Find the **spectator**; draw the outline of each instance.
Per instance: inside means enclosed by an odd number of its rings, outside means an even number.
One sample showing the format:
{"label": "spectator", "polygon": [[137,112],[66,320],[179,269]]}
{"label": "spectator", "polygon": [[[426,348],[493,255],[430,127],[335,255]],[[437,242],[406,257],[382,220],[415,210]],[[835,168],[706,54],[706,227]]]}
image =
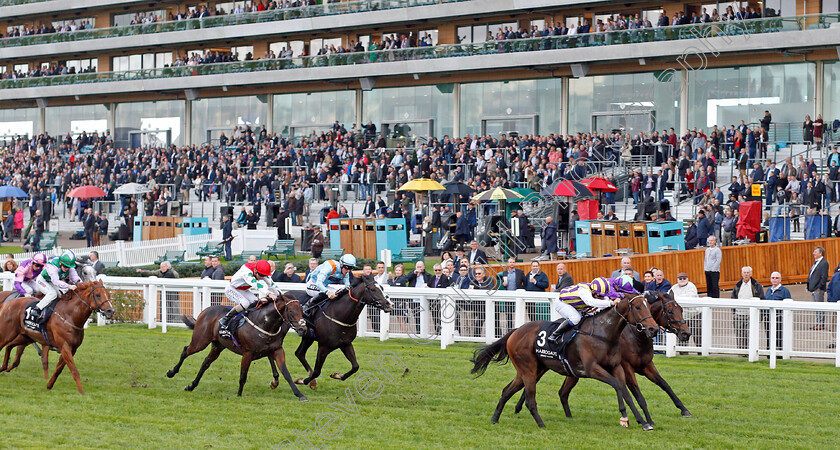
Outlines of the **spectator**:
{"label": "spectator", "polygon": [[[624,271],[624,275],[631,277],[633,285],[633,287],[636,291],[641,293],[645,291],[645,285],[646,284],[641,281],[634,279],[632,279],[632,269],[627,269]],[[652,273],[650,276],[652,281]]]}
{"label": "spectator", "polygon": [[225,278],[224,268],[221,264],[219,256],[213,256],[211,259],[211,266],[213,270],[210,275],[210,279],[215,280],[224,280]]}
{"label": "spectator", "polygon": [[[826,286],[828,281],[829,265],[824,256],[825,251],[823,247],[817,246],[812,253],[815,261],[810,270],[807,281],[807,290],[812,294],[812,301],[817,302],[825,302],[825,296]],[[814,330],[825,330],[825,311],[816,311],[816,324],[810,328]]]}
{"label": "spectator", "polygon": [[[683,308],[683,315],[689,327],[691,333],[694,339],[695,346],[702,347],[702,308]],[[677,275],[678,284],[672,286],[669,292],[678,302],[680,298],[699,298],[698,290],[696,286],[693,282],[689,281],[688,276],[684,271]]]}
{"label": "spectator", "polygon": [[211,277],[214,270],[213,266],[212,265],[212,259],[209,255],[204,258],[204,268],[200,276],[200,279],[210,278]]}
{"label": "spectator", "polygon": [[318,259],[313,257],[308,260],[308,267],[305,273],[304,278],[304,282],[309,284],[310,280],[310,276],[313,271],[317,268],[319,264],[319,260]]}
{"label": "spectator", "polygon": [[[780,272],[773,272],[770,276],[771,286],[765,290],[765,300],[775,300],[779,301],[792,298],[791,294],[787,288],[781,284],[782,277]],[[782,311],[778,310],[776,313],[776,345],[778,350],[781,350],[783,345],[782,322]],[[765,343],[767,348],[770,348],[770,310],[761,310],[762,321],[765,325]]]}
{"label": "spectator", "polygon": [[733,240],[736,235],[737,217],[734,216],[732,209],[727,207],[725,210],[724,217],[721,225],[722,245],[725,246],[730,246],[733,244]]}
{"label": "spectator", "polygon": [[[385,263],[382,261],[378,261],[376,265],[376,273],[374,276],[375,283],[376,282],[382,286],[389,285],[389,275],[386,269]],[[317,266],[317,259],[316,261],[316,268]],[[309,270],[306,274],[308,275]]]}
{"label": "spectator", "polygon": [[429,286],[433,288],[437,288],[441,289],[449,286],[449,278],[444,275],[443,268],[442,264],[435,264],[433,267],[433,271],[434,273],[430,282]]}
{"label": "spectator", "polygon": [[295,273],[295,264],[288,262],[285,266],[282,272],[279,269],[275,271],[272,276],[272,280],[276,282],[291,283],[302,283],[303,281],[300,276]]}
{"label": "spectator", "polygon": [[671,282],[664,278],[664,272],[660,269],[652,269],[653,279],[651,282],[647,284],[645,290],[667,293],[671,287]]}
{"label": "spectator", "polygon": [[397,287],[408,287],[408,279],[404,272],[404,267],[402,264],[398,264],[394,267],[394,271],[389,280],[389,285]]}
{"label": "spectator", "polygon": [[461,246],[469,239],[470,234],[470,230],[469,223],[467,219],[461,211],[456,211],[456,228],[454,236],[456,240],[458,245]]}
{"label": "spectator", "polygon": [[[732,292],[731,298],[744,300],[755,299],[764,299],[763,287],[752,277],[753,269],[749,266],[745,266],[741,268],[742,279],[737,282]],[[733,326],[735,333],[737,349],[746,349],[748,345],[749,308],[734,308],[733,313]]]}
{"label": "spectator", "polygon": [[468,256],[468,260],[471,266],[478,264],[487,264],[487,258],[486,253],[482,250],[478,248],[479,246],[477,241],[473,240],[470,244],[471,250]]}
{"label": "spectator", "polygon": [[698,236],[697,227],[692,219],[686,219],[686,221],[689,225],[689,226],[684,239],[685,241],[685,246],[686,250],[688,250],[696,248],[698,244]]}
{"label": "spectator", "polygon": [[256,263],[258,259],[256,255],[249,255],[248,258],[248,263]]}
{"label": "spectator", "polygon": [[[425,264],[422,260],[415,263],[415,269],[407,275],[407,286],[422,289],[431,286],[432,275],[425,270]],[[421,300],[418,298],[414,300],[414,306],[411,312],[415,319],[415,332],[419,335],[421,331],[420,325],[420,306]]]}
{"label": "spectator", "polygon": [[99,259],[99,255],[97,251],[91,251],[89,257],[91,266],[94,270],[97,276],[98,275],[102,274],[105,268],[103,263]]}
{"label": "spectator", "polygon": [[546,224],[541,233],[542,245],[542,253],[548,255],[553,261],[557,252],[557,226],[553,222],[553,218],[550,216],[546,218]]}
{"label": "spectator", "polygon": [[697,238],[698,240],[697,245],[702,246],[706,246],[706,243],[709,236],[713,234],[713,224],[709,222],[705,213],[703,210],[700,210],[697,215]]}
{"label": "spectator", "polygon": [[159,266],[159,270],[152,270],[136,269],[137,273],[147,274],[150,276],[155,276],[161,278],[179,278],[177,271],[172,267],[171,263],[167,261],[163,261]]}
{"label": "spectator", "polygon": [[611,277],[613,278],[617,278],[624,274],[628,268],[632,272],[634,280],[639,281],[640,279],[640,274],[631,268],[632,263],[630,257],[622,257],[621,262],[621,268],[616,270],[612,272]]}
{"label": "spectator", "polygon": [[710,235],[707,241],[709,247],[705,249],[704,264],[704,269],[707,289],[706,287],[707,296],[713,298],[720,298],[719,286],[720,274],[720,267],[722,259],[722,251],[717,245],[717,238]]}
{"label": "spectator", "polygon": [[222,235],[224,247],[225,257],[227,261],[232,261],[232,255],[231,242],[233,238],[232,233],[232,226],[229,215],[222,215]]}
{"label": "spectator", "polygon": [[8,254],[6,259],[3,265],[3,271],[8,272],[14,272],[17,270],[18,266],[17,262],[14,260],[13,255],[9,254]]}
{"label": "spectator", "polygon": [[551,287],[551,292],[557,292],[567,287],[571,286],[575,284],[572,276],[567,271],[567,266],[563,262],[558,263],[556,268],[558,276],[558,281],[555,285]]}
{"label": "spectator", "polygon": [[531,261],[531,269],[525,281],[525,290],[533,292],[544,292],[550,285],[547,274],[546,274],[541,270],[540,263],[536,261]]}
{"label": "spectator", "polygon": [[324,248],[325,244],[324,240],[324,236],[320,227],[316,227],[315,232],[312,239],[311,248],[311,252],[314,259],[320,258]]}

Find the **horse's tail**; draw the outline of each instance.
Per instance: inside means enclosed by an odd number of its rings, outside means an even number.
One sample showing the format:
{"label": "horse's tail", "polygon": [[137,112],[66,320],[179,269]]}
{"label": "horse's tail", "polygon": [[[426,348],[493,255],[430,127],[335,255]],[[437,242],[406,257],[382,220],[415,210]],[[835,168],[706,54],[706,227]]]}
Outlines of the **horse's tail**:
{"label": "horse's tail", "polygon": [[190,329],[193,330],[195,327],[195,320],[190,316],[186,315],[182,315],[181,318],[182,322]]}
{"label": "horse's tail", "polygon": [[516,330],[510,330],[504,337],[489,345],[481,347],[475,350],[472,360],[474,366],[470,373],[479,376],[483,375],[490,363],[494,362],[501,364],[505,364],[509,358],[507,350],[507,342],[511,335]]}

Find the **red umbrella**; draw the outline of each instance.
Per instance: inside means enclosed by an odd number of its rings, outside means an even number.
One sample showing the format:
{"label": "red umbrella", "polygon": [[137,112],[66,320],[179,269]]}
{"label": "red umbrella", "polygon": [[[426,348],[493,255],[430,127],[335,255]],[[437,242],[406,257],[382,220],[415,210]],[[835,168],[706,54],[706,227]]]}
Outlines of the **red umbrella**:
{"label": "red umbrella", "polygon": [[551,195],[568,197],[587,196],[593,196],[593,194],[589,188],[580,182],[571,180],[560,180],[549,188]]}
{"label": "red umbrella", "polygon": [[610,181],[603,177],[589,177],[580,181],[586,186],[593,191],[598,190],[604,192],[617,192],[618,188]]}
{"label": "red umbrella", "polygon": [[96,186],[90,185],[86,185],[73,189],[68,195],[69,197],[82,198],[96,198],[103,197],[107,195],[105,191],[100,188]]}

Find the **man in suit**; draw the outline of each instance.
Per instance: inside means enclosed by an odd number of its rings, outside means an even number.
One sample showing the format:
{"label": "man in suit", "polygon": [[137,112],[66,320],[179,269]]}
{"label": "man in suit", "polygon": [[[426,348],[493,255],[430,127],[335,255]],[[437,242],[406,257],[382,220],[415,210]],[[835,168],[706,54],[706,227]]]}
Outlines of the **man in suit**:
{"label": "man in suit", "polygon": [[469,238],[470,234],[470,230],[468,221],[465,215],[459,210],[456,214],[456,223],[455,238],[459,246],[462,246]]}
{"label": "man in suit", "polygon": [[[807,290],[812,294],[812,301],[817,302],[825,302],[826,285],[828,281],[829,265],[824,257],[825,249],[818,245],[813,252],[815,262],[811,267],[807,281]],[[825,330],[825,315],[824,311],[816,311],[816,324],[810,328],[816,330]]]}
{"label": "man in suit", "polygon": [[284,240],[291,239],[286,228],[286,218],[290,217],[290,213],[282,206],[280,206],[278,215],[276,219],[277,235],[277,239]]}
{"label": "man in suit", "polygon": [[542,253],[549,255],[550,259],[555,259],[555,255],[557,252],[557,226],[553,222],[553,217],[546,217],[546,224],[541,233],[542,245]]}
{"label": "man in suit", "polygon": [[376,208],[376,203],[371,199],[373,198],[369,195],[368,194],[364,209],[363,210],[363,216],[366,217],[370,217],[375,214]]}
{"label": "man in suit", "polygon": [[[415,269],[407,275],[407,283],[406,287],[425,288],[431,286],[433,276],[425,271],[425,263],[422,261],[418,261],[415,265]],[[420,333],[420,299],[414,299],[414,307],[411,309],[415,319],[416,332],[419,337]]]}
{"label": "man in suit", "polygon": [[232,260],[232,251],[231,247],[232,235],[232,224],[229,215],[224,215],[222,218],[222,235],[224,243],[225,259],[228,261]]}
{"label": "man in suit", "polygon": [[440,289],[448,287],[450,284],[450,278],[444,274],[442,264],[434,264],[433,269],[434,273],[429,284],[430,288],[440,288]]}
{"label": "man in suit", "polygon": [[83,224],[86,241],[88,247],[94,247],[94,235],[98,229],[95,217],[90,207],[85,210],[85,215],[83,219]]}
{"label": "man in suit", "polygon": [[611,277],[613,278],[617,278],[623,275],[624,271],[628,269],[632,271],[632,276],[635,280],[639,281],[641,279],[640,274],[636,271],[632,269],[632,260],[628,257],[623,257],[621,260],[621,268],[618,269],[612,272]]}
{"label": "man in suit", "polygon": [[95,271],[97,275],[103,274],[104,269],[104,265],[99,259],[99,255],[97,251],[91,251],[89,257],[92,267]]}
{"label": "man in suit", "polygon": [[275,282],[296,283],[304,283],[300,276],[295,273],[295,265],[292,263],[287,263],[285,266],[283,271],[276,270],[272,276],[272,280]]}
{"label": "man in suit", "polygon": [[572,276],[567,272],[567,268],[565,263],[560,262],[556,268],[558,276],[558,281],[555,285],[551,287],[551,292],[557,292],[567,287],[569,287],[575,284]]}
{"label": "man in suit", "polygon": [[523,271],[515,267],[516,259],[512,257],[508,259],[508,264],[506,270],[499,275],[505,290],[513,291],[519,289],[525,289],[525,275]]}
{"label": "man in suit", "polygon": [[486,254],[483,250],[479,249],[478,242],[474,239],[470,244],[471,250],[467,256],[469,262],[471,266],[477,264],[487,264],[488,260]]}
{"label": "man in suit", "polygon": [[308,268],[305,273],[304,277],[304,281],[305,283],[309,283],[312,272],[318,267],[319,263],[319,262],[318,258],[310,258],[308,262]]}

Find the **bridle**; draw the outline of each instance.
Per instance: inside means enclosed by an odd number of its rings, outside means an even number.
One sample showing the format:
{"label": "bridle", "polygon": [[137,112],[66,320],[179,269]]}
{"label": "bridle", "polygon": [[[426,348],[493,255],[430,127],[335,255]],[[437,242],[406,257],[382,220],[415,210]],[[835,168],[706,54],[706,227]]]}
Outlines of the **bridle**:
{"label": "bridle", "polygon": [[[102,308],[106,303],[110,304],[111,302],[110,298],[105,302],[97,306],[93,301],[94,306],[92,306],[86,302],[78,293],[76,290],[72,290],[72,291],[80,301],[92,311],[97,312],[103,312]],[[94,298],[94,292],[98,289],[104,289],[107,295],[107,290],[104,285],[95,285],[91,290],[91,298]],[[113,307],[113,305],[110,306]]]}
{"label": "bridle", "polygon": [[[300,304],[299,300],[295,299],[290,299],[281,295],[274,299],[272,303],[275,310],[282,319],[292,327],[297,332],[297,328],[293,322],[289,319],[288,315],[289,307],[288,309],[289,304],[296,302]],[[281,296],[285,300],[283,301],[284,309],[281,313],[277,305],[277,301]]]}
{"label": "bridle", "polygon": [[[632,325],[640,332],[644,332],[644,327],[642,324],[643,321],[649,318],[653,319],[652,315],[649,315],[638,320],[635,324],[631,322],[628,318],[630,314],[630,309],[629,307],[627,315],[621,314],[617,307],[618,304],[612,307],[616,310],[615,311],[627,324]],[[641,298],[644,302],[644,296],[641,294],[631,298],[628,302],[628,304],[631,308],[634,300]]]}
{"label": "bridle", "polygon": [[[352,293],[352,288],[347,289],[348,295],[353,302],[362,303],[368,305],[377,306],[375,301],[364,301],[363,302],[364,298],[355,298]],[[387,303],[389,303],[387,296],[384,293],[381,288],[379,288],[376,282],[368,282],[364,282],[365,291],[371,290],[375,287],[380,290],[385,298]]]}
{"label": "bridle", "polygon": [[679,306],[675,299],[664,296],[666,300],[662,300],[657,294],[656,301],[662,302],[662,313],[666,320],[665,330],[670,333],[679,334],[679,326],[687,323],[686,319],[678,320],[673,319],[673,312],[671,309],[665,308],[669,305],[674,304]]}

